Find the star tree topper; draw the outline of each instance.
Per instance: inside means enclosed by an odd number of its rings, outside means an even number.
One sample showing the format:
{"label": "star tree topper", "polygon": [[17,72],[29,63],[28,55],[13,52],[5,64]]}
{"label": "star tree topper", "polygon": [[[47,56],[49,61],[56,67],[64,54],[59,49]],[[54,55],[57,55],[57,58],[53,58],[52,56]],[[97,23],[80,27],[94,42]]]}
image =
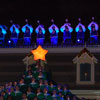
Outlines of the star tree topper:
{"label": "star tree topper", "polygon": [[34,56],[34,60],[40,60],[38,59],[43,60],[45,61],[45,57],[48,52],[48,50],[43,49],[42,46],[39,45],[36,49],[31,51]]}

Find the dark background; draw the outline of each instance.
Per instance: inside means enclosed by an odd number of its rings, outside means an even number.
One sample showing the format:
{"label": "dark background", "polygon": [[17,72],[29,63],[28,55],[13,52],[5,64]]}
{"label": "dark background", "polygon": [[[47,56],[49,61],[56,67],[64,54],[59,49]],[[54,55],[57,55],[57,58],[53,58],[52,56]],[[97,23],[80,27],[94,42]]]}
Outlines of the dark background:
{"label": "dark background", "polygon": [[1,24],[5,24],[9,25],[9,20],[12,19],[15,21],[13,22],[20,24],[20,25],[24,25],[25,23],[25,18],[27,18],[29,19],[29,23],[33,25],[33,28],[36,24],[37,26],[36,22],[39,18],[40,22],[46,26],[48,26],[52,23],[49,21],[53,18],[54,19],[56,24],[60,27],[65,21],[66,18],[70,19],[69,20],[69,22],[71,22],[73,27],[79,22],[77,21],[78,17],[80,17],[82,18],[83,24],[88,25],[88,24],[91,20],[91,17],[94,16],[96,21],[99,23],[100,17],[100,0],[0,0],[0,22]]}

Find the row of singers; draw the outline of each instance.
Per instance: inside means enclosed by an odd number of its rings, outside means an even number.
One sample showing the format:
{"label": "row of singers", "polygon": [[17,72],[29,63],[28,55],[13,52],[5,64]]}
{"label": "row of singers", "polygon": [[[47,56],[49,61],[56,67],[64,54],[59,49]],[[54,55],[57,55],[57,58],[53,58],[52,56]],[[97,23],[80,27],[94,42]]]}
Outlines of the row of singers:
{"label": "row of singers", "polygon": [[[73,31],[73,27],[72,29],[70,22],[69,24],[68,19],[66,19],[66,24],[65,22],[63,26],[61,26],[60,30],[57,26],[57,25],[54,24],[54,20],[52,20],[52,24],[48,29],[50,33],[51,44],[57,44],[58,40],[58,35],[59,31],[63,32],[63,39],[64,43],[67,39],[71,39],[71,34]],[[33,29],[32,25],[28,24],[28,20],[26,20],[27,24],[22,27],[22,31],[24,34],[24,41],[26,44],[30,44],[30,39],[32,32],[33,34]],[[89,32],[90,30],[90,38],[94,38],[96,41],[98,38],[98,24],[94,21],[94,17],[93,16],[92,21],[88,26]],[[44,42],[44,35],[46,31],[43,25],[42,26],[38,20],[39,25],[38,26],[35,30],[35,31],[37,34],[37,43],[39,44],[43,44]],[[84,34],[86,30],[86,27],[81,23],[81,19],[79,17],[79,22],[75,29],[75,30],[77,34],[77,40],[80,39],[80,40],[84,40],[84,36],[85,38]],[[12,24],[11,28],[10,26],[11,38],[15,44],[17,43],[19,32],[20,34],[20,26],[17,24]],[[2,40],[7,32],[7,27],[4,25],[0,25],[0,37]]]}

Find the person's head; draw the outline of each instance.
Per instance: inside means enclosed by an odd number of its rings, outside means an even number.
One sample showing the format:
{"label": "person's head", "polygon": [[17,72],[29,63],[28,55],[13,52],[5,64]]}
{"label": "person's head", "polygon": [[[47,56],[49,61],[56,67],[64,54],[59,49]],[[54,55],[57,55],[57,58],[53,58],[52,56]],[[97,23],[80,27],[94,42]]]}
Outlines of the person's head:
{"label": "person's head", "polygon": [[60,88],[61,88],[61,85],[59,83],[57,87]]}
{"label": "person's head", "polygon": [[39,88],[37,88],[37,93],[40,93],[41,91],[41,89]]}
{"label": "person's head", "polygon": [[58,92],[55,90],[53,90],[53,94],[56,94]]}
{"label": "person's head", "polygon": [[83,30],[81,25],[80,27],[79,25],[79,31],[82,31]]}
{"label": "person's head", "polygon": [[65,30],[68,31],[69,31],[69,30],[68,26],[65,26]]}
{"label": "person's head", "polygon": [[70,96],[66,95],[66,99],[65,97],[66,100],[70,100]]}
{"label": "person's head", "polygon": [[9,89],[6,89],[6,93],[9,93]]}
{"label": "person's head", "polygon": [[31,76],[32,74],[31,70],[30,72],[29,70],[28,75]]}
{"label": "person's head", "polygon": [[53,86],[54,85],[52,81],[50,81],[50,86]]}
{"label": "person's head", "polygon": [[91,26],[91,30],[94,31],[95,29],[95,24],[92,24]]}
{"label": "person's head", "polygon": [[28,87],[27,91],[30,92],[32,91],[31,87]]}
{"label": "person's head", "polygon": [[23,84],[24,83],[24,79],[22,77],[21,80],[20,79],[19,84]]}
{"label": "person's head", "polygon": [[0,96],[0,100],[4,100],[4,97],[2,96]]}
{"label": "person's head", "polygon": [[13,100],[13,98],[10,94],[7,98],[7,100]]}
{"label": "person's head", "polygon": [[32,70],[31,66],[28,66],[28,71],[31,71]]}
{"label": "person's head", "polygon": [[1,96],[4,96],[5,94],[5,92],[3,90],[1,93]]}
{"label": "person's head", "polygon": [[61,97],[62,97],[62,93],[60,91],[58,95]]}
{"label": "person's head", "polygon": [[26,28],[25,32],[28,33],[30,32],[30,30],[28,26],[26,26]]}
{"label": "person's head", "polygon": [[39,76],[42,76],[44,74],[41,72],[39,72]]}
{"label": "person's head", "polygon": [[45,85],[48,85],[48,81],[46,79],[44,82]]}
{"label": "person's head", "polygon": [[55,100],[59,100],[56,98],[52,99]]}
{"label": "person's head", "polygon": [[0,92],[4,89],[3,86],[0,86]]}
{"label": "person's head", "polygon": [[27,99],[27,97],[26,93],[23,93],[22,96],[23,99]]}
{"label": "person's head", "polygon": [[43,80],[41,78],[39,81],[40,84],[43,84]]}
{"label": "person's head", "polygon": [[41,35],[42,31],[41,27],[39,27],[39,28],[39,32]]}
{"label": "person's head", "polygon": [[43,67],[39,66],[41,67],[38,67],[38,71],[40,72],[43,71]]}
{"label": "person's head", "polygon": [[9,82],[9,86],[12,86],[12,82]]}
{"label": "person's head", "polygon": [[82,97],[81,100],[85,100],[86,99]]}
{"label": "person's head", "polygon": [[11,88],[10,92],[14,92],[14,88]]}
{"label": "person's head", "polygon": [[27,25],[26,27],[26,31],[30,30],[29,29]]}
{"label": "person's head", "polygon": [[63,90],[68,90],[68,89],[67,85],[64,85]]}
{"label": "person's head", "polygon": [[8,83],[6,83],[5,86],[6,89],[8,87]]}
{"label": "person's head", "polygon": [[72,100],[77,100],[77,97],[75,96],[74,95]]}
{"label": "person's head", "polygon": [[55,31],[55,26],[52,26],[52,30]]}
{"label": "person's head", "polygon": [[18,85],[17,84],[16,80],[14,83],[14,86]]}
{"label": "person's head", "polygon": [[34,77],[32,77],[32,82],[35,82],[36,81]]}
{"label": "person's head", "polygon": [[19,86],[16,86],[15,89],[17,91],[19,91]]}
{"label": "person's head", "polygon": [[37,96],[36,98],[35,96],[33,100],[38,100]]}
{"label": "person's head", "polygon": [[16,32],[14,26],[13,28],[13,32]]}
{"label": "person's head", "polygon": [[47,93],[48,91],[47,87],[46,89],[45,87],[43,90],[44,93]]}

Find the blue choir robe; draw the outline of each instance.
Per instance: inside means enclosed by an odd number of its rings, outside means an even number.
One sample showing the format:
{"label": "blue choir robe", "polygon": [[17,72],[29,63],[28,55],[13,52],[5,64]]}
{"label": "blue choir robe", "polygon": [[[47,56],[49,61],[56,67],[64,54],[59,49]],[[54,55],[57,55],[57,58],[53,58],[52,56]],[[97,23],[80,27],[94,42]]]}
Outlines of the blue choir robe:
{"label": "blue choir robe", "polygon": [[[35,31],[37,35],[37,44],[39,45],[43,45],[44,43],[44,38],[45,30],[43,26],[44,25],[38,25],[38,26],[35,30]],[[41,34],[40,32],[41,29]]]}
{"label": "blue choir robe", "polygon": [[24,34],[25,39],[26,38],[30,38],[31,37],[30,32],[30,30],[26,30]]}
{"label": "blue choir robe", "polygon": [[[66,40],[71,40],[71,34],[73,30],[73,28],[72,28],[70,23],[66,23],[62,26],[61,27],[60,29],[62,33],[63,31],[63,41],[65,44]],[[68,32],[66,32],[66,26],[68,28]],[[69,41],[67,42],[72,42],[70,41]]]}
{"label": "blue choir robe", "polygon": [[28,27],[29,28],[25,30],[24,35],[24,41],[25,45],[30,45],[31,43],[31,37],[30,28]]}
{"label": "blue choir robe", "polygon": [[51,44],[56,45],[57,45],[58,41],[58,36],[56,30],[54,33],[53,31],[50,35],[51,40]]}
{"label": "blue choir robe", "polygon": [[91,41],[94,41],[96,44],[98,41],[98,33],[95,29],[95,31],[91,31],[90,36],[90,38],[95,39]]}
{"label": "blue choir robe", "polygon": [[91,35],[90,33],[91,37],[96,36],[98,36],[98,34],[96,30],[95,31],[91,31]]}
{"label": "blue choir robe", "polygon": [[18,40],[18,36],[20,31],[19,30],[19,25],[17,24],[13,24],[10,28],[11,35],[11,39],[13,42],[16,47],[16,45]]}
{"label": "blue choir robe", "polygon": [[56,30],[54,33],[53,31],[50,35],[50,37],[56,37],[57,35]]}
{"label": "blue choir robe", "polygon": [[13,38],[17,38],[18,37],[16,32],[12,32],[11,37]]}
{"label": "blue choir robe", "polygon": [[77,43],[84,43],[85,33],[86,29],[84,25],[80,22],[79,23],[76,27],[75,30],[77,34],[76,33]]}
{"label": "blue choir robe", "polygon": [[63,39],[71,39],[71,32],[68,31],[67,33],[65,29],[64,31],[63,35]]}
{"label": "blue choir robe", "polygon": [[43,38],[44,38],[44,34],[42,32],[41,34],[39,33],[38,32],[37,37],[38,39]]}
{"label": "blue choir robe", "polygon": [[59,29],[55,24],[52,24],[48,29],[50,33],[51,44],[56,45],[57,45],[58,41],[58,37]]}
{"label": "blue choir robe", "polygon": [[[98,38],[98,32],[97,32],[99,28],[97,23],[93,21],[88,25],[88,28],[90,32],[90,38],[94,38],[96,41]],[[91,28],[93,24],[95,26],[95,30],[93,31]]]}
{"label": "blue choir robe", "polygon": [[11,34],[11,38],[15,46],[16,46],[18,39],[18,34],[16,32],[12,32]]}
{"label": "blue choir robe", "polygon": [[66,30],[64,30],[63,35],[63,40],[65,44],[67,39],[69,43],[70,42],[72,42],[68,40],[71,40],[71,32],[69,31],[66,32]]}
{"label": "blue choir robe", "polygon": [[44,43],[44,35],[42,31],[41,35],[39,32],[37,35],[37,44],[39,45],[43,45]]}
{"label": "blue choir robe", "polygon": [[22,27],[22,31],[24,34],[24,44],[26,45],[30,45],[31,43],[31,35],[33,31],[33,27],[31,25],[27,24]]}
{"label": "blue choir robe", "polygon": [[18,33],[17,35],[16,31],[15,31],[11,33],[11,38],[15,46],[16,46],[18,39]]}
{"label": "blue choir robe", "polygon": [[83,31],[81,32],[78,31],[77,34],[77,39],[84,39],[84,35],[85,35]]}

